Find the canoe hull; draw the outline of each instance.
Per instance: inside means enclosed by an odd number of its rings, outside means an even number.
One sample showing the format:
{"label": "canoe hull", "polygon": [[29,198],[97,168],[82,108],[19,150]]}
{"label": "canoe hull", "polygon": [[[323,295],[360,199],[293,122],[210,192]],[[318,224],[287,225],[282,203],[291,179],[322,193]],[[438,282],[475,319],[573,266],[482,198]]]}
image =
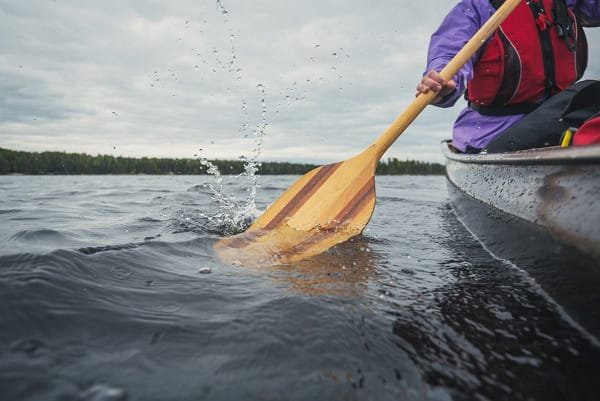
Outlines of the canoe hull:
{"label": "canoe hull", "polygon": [[573,159],[570,151],[568,161],[561,162],[556,154],[543,162],[540,153],[531,152],[527,155],[479,156],[469,156],[452,154],[444,142],[446,161],[448,190],[454,210],[461,221],[487,249],[497,257],[508,261],[527,272],[573,319],[594,336],[600,338],[600,224],[600,156],[597,165],[589,151],[585,160]]}
{"label": "canoe hull", "polygon": [[600,260],[600,147],[590,147],[579,153],[574,149],[543,149],[536,151],[517,152],[512,154],[470,156],[466,155],[453,154],[444,142],[444,152],[447,160],[446,167],[448,180],[466,194],[494,208],[545,228],[552,237]]}

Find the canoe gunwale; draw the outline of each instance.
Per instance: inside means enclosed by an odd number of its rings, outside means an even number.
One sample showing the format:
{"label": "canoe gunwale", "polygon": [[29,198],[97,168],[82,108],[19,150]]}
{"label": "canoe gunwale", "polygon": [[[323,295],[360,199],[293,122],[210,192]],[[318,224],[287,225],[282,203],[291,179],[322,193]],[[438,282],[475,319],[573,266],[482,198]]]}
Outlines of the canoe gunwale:
{"label": "canoe gunwale", "polygon": [[555,147],[551,147],[513,152],[488,154],[484,153],[480,154],[472,154],[456,153],[450,150],[449,145],[450,141],[445,139],[442,143],[442,152],[446,158],[458,162],[480,164],[532,165],[564,165],[587,164],[600,164],[600,144],[593,145],[582,147],[571,147],[565,148]]}

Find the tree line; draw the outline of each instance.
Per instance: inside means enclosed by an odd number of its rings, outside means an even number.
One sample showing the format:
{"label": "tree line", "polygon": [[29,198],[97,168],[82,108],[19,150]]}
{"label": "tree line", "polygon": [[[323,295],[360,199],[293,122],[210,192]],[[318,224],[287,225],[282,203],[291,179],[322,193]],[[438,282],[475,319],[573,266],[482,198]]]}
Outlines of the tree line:
{"label": "tree line", "polygon": [[[186,158],[179,159],[165,158],[147,158],[117,157],[106,155],[91,155],[80,153],[52,152],[31,152],[17,151],[0,148],[0,175],[11,174],[43,175],[47,174],[62,175],[140,174],[149,174],[164,175],[168,174],[185,175],[208,174],[207,170],[211,164],[218,168],[221,174],[235,175],[243,173],[247,162],[240,160],[206,160]],[[444,174],[445,168],[441,164],[407,160],[401,161],[395,158],[390,158],[378,164],[377,174],[386,175],[435,175]],[[257,167],[258,174],[269,175],[298,175],[303,174],[318,166],[311,164],[280,162],[260,162]]]}

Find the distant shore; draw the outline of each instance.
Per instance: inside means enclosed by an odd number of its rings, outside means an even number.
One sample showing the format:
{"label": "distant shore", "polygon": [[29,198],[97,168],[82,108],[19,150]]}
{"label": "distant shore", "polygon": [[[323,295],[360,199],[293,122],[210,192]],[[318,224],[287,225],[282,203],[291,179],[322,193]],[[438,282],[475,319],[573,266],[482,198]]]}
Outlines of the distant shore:
{"label": "distant shore", "polygon": [[[245,172],[245,162],[234,160],[206,160],[187,158],[147,158],[118,157],[107,155],[90,155],[82,153],[50,152],[29,152],[12,150],[0,148],[0,175],[158,175],[199,175],[208,174],[209,166],[215,166],[222,175],[237,175]],[[440,164],[409,160],[401,161],[395,158],[389,158],[378,164],[377,175],[444,175],[445,167]],[[257,166],[257,175],[297,175],[304,174],[318,166],[313,164],[282,162],[260,162]]]}

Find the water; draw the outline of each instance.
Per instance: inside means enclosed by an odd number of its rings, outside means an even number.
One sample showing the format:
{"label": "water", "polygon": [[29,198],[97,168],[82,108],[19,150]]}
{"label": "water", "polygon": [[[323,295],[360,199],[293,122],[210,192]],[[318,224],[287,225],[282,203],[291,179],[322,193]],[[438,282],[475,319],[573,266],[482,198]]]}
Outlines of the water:
{"label": "water", "polygon": [[[458,221],[448,203],[444,177],[377,177],[377,209],[364,235],[325,254],[292,266],[258,269],[223,264],[214,258],[211,246],[224,230],[213,192],[205,184],[215,180],[205,176],[48,176],[40,177],[0,177],[0,400],[11,400],[425,400],[599,400],[600,349],[561,316],[560,312],[525,273],[491,257]],[[263,211],[296,177],[260,177],[256,207]],[[227,193],[243,201],[248,195],[248,181],[234,177],[220,177]]]}

